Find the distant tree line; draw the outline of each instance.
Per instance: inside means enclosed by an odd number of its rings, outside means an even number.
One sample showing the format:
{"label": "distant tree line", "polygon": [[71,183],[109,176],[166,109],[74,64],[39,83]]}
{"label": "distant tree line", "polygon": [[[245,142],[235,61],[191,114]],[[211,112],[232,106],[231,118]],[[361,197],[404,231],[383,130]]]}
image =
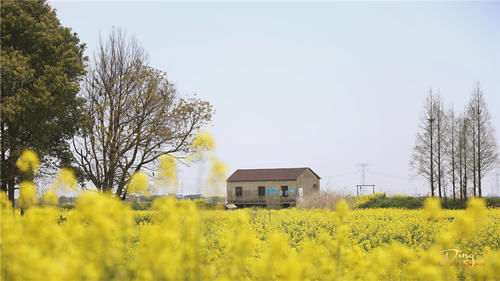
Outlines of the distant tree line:
{"label": "distant tree line", "polygon": [[498,165],[498,149],[485,98],[478,82],[472,93],[470,100],[462,112],[455,112],[454,108],[445,108],[439,93],[433,92],[431,88],[425,100],[423,113],[416,139],[414,150],[410,161],[410,165],[418,175],[422,176],[428,180],[431,196],[438,196],[445,199],[449,198],[466,200],[470,196],[483,197],[483,178]]}

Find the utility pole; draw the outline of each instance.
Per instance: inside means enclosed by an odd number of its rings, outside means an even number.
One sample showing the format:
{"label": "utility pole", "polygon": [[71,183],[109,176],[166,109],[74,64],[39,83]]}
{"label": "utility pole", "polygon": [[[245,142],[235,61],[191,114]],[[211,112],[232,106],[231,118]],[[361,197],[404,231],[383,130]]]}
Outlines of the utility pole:
{"label": "utility pole", "polygon": [[361,163],[357,165],[361,167],[362,179],[361,177],[362,181],[362,185],[365,185],[365,168],[370,165],[367,163]]}
{"label": "utility pole", "polygon": [[361,169],[361,185],[357,185],[357,195],[359,195],[359,193],[364,186],[365,188],[365,168],[370,165],[367,163],[359,163],[358,165]]}

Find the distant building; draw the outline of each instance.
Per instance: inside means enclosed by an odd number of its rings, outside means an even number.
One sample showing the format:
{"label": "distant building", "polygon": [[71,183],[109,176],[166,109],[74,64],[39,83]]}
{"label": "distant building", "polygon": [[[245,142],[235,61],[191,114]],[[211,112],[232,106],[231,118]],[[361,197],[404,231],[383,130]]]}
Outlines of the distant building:
{"label": "distant building", "polygon": [[58,198],[58,203],[61,204],[66,204],[75,203],[77,199],[76,197],[70,197],[62,196]]}
{"label": "distant building", "polygon": [[320,177],[313,171],[309,168],[280,168],[276,169],[237,169],[227,180],[227,203],[236,205],[238,207],[254,207],[285,208],[295,206],[298,200],[320,190]]}
{"label": "distant building", "polygon": [[202,198],[202,194],[192,194],[190,195],[185,195],[183,196],[183,200],[197,200]]}

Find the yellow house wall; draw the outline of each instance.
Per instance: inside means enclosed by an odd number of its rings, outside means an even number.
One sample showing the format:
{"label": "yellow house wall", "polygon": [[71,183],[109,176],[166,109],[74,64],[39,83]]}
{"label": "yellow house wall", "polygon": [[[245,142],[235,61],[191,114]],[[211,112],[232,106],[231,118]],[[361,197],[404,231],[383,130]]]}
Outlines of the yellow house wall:
{"label": "yellow house wall", "polygon": [[[297,184],[298,188],[303,188],[304,196],[305,197],[315,192],[319,192],[320,188],[320,180],[308,169],[307,168],[297,179]],[[313,188],[314,184],[316,184],[317,188]]]}

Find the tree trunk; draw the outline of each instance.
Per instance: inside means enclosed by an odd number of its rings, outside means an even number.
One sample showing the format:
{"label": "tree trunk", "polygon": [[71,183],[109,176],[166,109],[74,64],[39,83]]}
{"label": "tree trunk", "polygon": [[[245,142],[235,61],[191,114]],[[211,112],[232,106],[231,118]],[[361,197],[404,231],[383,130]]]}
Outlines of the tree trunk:
{"label": "tree trunk", "polygon": [[459,166],[459,186],[460,200],[463,200],[463,180],[462,165],[460,161]]}
{"label": "tree trunk", "polygon": [[2,112],[2,120],[0,120],[1,124],[0,126],[1,134],[0,160],[0,166],[1,164],[0,171],[0,180],[1,184],[0,186],[0,190],[5,192],[7,193],[7,169],[6,160],[7,162],[6,155],[6,145],[5,138],[6,140],[5,131],[5,123],[3,122],[4,118]]}
{"label": "tree trunk", "polygon": [[15,164],[18,157],[15,146],[14,137],[10,136],[9,137],[9,156],[7,160],[7,165],[6,169],[8,170],[7,177],[7,181],[8,199],[12,202],[13,206],[15,206],[14,202],[15,183],[16,177],[16,166]]}
{"label": "tree trunk", "polygon": [[473,177],[473,195],[474,197],[478,196],[476,194],[476,183],[477,185],[476,178],[476,162],[475,155],[473,155],[473,165],[472,169]]}
{"label": "tree trunk", "polygon": [[441,166],[442,156],[441,152],[442,148],[442,123],[443,119],[441,105],[440,101],[439,101],[437,109],[437,165],[438,171],[437,169],[438,177],[438,188],[439,198],[442,198],[442,170]]}
{"label": "tree trunk", "polygon": [[459,182],[459,186],[460,200],[463,200],[463,152],[463,141],[462,136],[459,136],[458,155],[458,170]]}
{"label": "tree trunk", "polygon": [[440,138],[438,138],[438,174],[438,189],[439,197],[442,198],[442,181],[441,164],[441,149]]}
{"label": "tree trunk", "polygon": [[434,172],[433,161],[434,163],[433,154],[433,128],[432,124],[433,120],[432,118],[430,121],[430,175],[431,193],[432,197],[436,196],[435,195],[434,180]]}
{"label": "tree trunk", "polygon": [[451,151],[452,159],[452,182],[453,196],[453,200],[456,201],[456,189],[455,184],[456,186],[455,171],[455,159],[454,152],[455,154],[454,147],[454,138],[452,134],[452,153]]}
{"label": "tree trunk", "polygon": [[450,116],[450,122],[451,126],[450,130],[451,134],[451,164],[452,180],[452,184],[453,200],[456,201],[456,190],[455,183],[456,185],[455,172],[456,167],[455,158],[455,137],[456,123],[454,113],[452,108],[452,110]]}
{"label": "tree trunk", "polygon": [[15,181],[15,166],[9,156],[9,160],[7,162],[8,167],[7,184],[8,194],[8,198],[13,204],[13,206],[15,206],[14,201]]}
{"label": "tree trunk", "polygon": [[[482,197],[481,182],[481,168],[482,164],[481,153],[481,128],[480,115],[477,119],[477,160],[478,164],[477,165],[477,180],[479,197]],[[478,116],[480,111],[478,109]]]}
{"label": "tree trunk", "polygon": [[464,200],[467,200],[467,138],[466,140],[467,123],[465,119],[464,121],[464,140],[463,145],[464,163],[464,173],[463,188]]}

